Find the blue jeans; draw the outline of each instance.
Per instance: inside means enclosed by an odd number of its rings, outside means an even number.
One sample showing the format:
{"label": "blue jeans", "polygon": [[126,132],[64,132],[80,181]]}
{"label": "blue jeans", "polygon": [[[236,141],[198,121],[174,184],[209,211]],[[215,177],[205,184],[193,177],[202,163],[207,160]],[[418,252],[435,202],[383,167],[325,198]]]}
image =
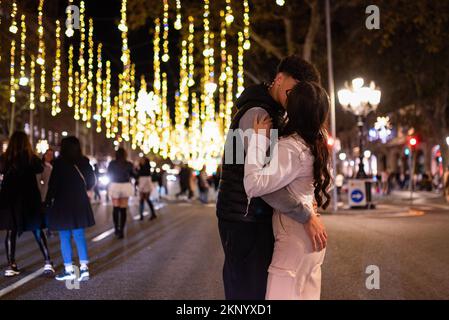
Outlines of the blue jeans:
{"label": "blue jeans", "polygon": [[199,199],[203,204],[207,204],[208,202],[208,195],[209,191],[208,189],[205,191],[200,191],[199,194]]}
{"label": "blue jeans", "polygon": [[74,229],[72,230],[67,230],[59,231],[60,239],[60,243],[63,260],[65,265],[72,265],[73,261],[72,260],[72,253],[71,236],[73,235],[76,245],[80,262],[80,264],[85,264],[89,263],[88,258],[87,246],[84,229]]}

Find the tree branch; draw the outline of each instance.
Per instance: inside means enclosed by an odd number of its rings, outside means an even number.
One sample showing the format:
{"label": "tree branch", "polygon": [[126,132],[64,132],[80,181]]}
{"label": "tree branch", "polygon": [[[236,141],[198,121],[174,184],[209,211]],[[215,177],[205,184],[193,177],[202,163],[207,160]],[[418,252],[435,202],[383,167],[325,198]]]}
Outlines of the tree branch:
{"label": "tree branch", "polygon": [[263,48],[269,53],[273,55],[280,60],[282,59],[284,55],[283,54],[281,50],[270,42],[270,41],[265,38],[263,38],[257,34],[254,30],[255,29],[251,29],[250,34],[251,39],[253,40],[259,45]]}
{"label": "tree branch", "polygon": [[320,24],[321,20],[319,4],[318,0],[309,0],[311,1],[306,1],[310,8],[311,12],[311,16],[308,31],[304,42],[303,51],[303,58],[307,61],[311,61],[313,47],[316,36],[319,29]]}
{"label": "tree branch", "polygon": [[252,73],[250,71],[246,70],[244,71],[244,75],[250,78],[255,84],[259,84],[263,82],[262,81]]}

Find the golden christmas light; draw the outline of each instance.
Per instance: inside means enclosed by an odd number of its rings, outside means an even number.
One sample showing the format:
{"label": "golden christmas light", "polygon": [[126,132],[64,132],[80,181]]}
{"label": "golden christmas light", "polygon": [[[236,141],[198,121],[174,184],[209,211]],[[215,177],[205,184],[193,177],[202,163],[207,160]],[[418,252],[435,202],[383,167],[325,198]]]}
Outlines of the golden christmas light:
{"label": "golden christmas light", "polygon": [[[30,78],[29,82],[30,88],[30,97],[29,95],[30,103],[30,110],[34,110],[35,108],[35,67],[36,69],[35,56],[33,55],[31,56],[30,69]],[[33,130],[31,127],[30,130]]]}
{"label": "golden christmas light", "polygon": [[233,23],[234,19],[233,13],[231,5],[231,0],[226,0],[226,13],[225,20],[227,25],[229,25]]}
{"label": "golden christmas light", "polygon": [[10,102],[14,104],[16,100],[15,96],[16,86],[17,86],[15,76],[15,50],[16,44],[15,40],[12,40],[11,42],[10,61],[11,59],[10,68]]}
{"label": "golden christmas light", "polygon": [[52,79],[52,108],[51,112],[52,116],[56,116],[57,114],[61,112],[60,104],[61,88],[61,44],[60,37],[61,29],[59,20],[56,20],[56,44],[55,63],[55,67],[53,68]]}
{"label": "golden christmas light", "polygon": [[238,67],[237,74],[237,96],[238,98],[243,91],[244,89],[244,47],[243,49],[244,41],[244,35],[242,32],[238,32],[238,59],[237,63]]}
{"label": "golden christmas light", "polygon": [[69,64],[68,69],[68,100],[67,104],[70,109],[74,106],[73,99],[74,101],[74,81],[73,68],[74,50],[73,45],[70,45],[68,53],[68,60]]}
{"label": "golden christmas light", "polygon": [[103,87],[102,72],[103,68],[102,57],[102,44],[100,43],[97,48],[97,61],[96,84],[96,112],[94,118],[96,122],[96,132],[101,132],[102,115],[103,97],[103,91],[102,93]]}
{"label": "golden christmas light", "polygon": [[243,0],[244,12],[243,17],[244,27],[243,31],[244,39],[243,46],[244,50],[249,50],[250,48],[250,32],[249,28],[250,28],[249,8],[248,0]]}
{"label": "golden christmas light", "polygon": [[169,60],[168,41],[169,26],[168,19],[168,11],[169,9],[168,0],[163,0],[163,23],[162,21],[163,27],[163,51],[162,60],[163,62],[167,62]]}
{"label": "golden christmas light", "polygon": [[11,21],[11,26],[9,27],[9,31],[14,34],[16,34],[18,30],[16,19],[17,11],[17,5],[15,0],[14,0],[12,4]]}
{"label": "golden christmas light", "polygon": [[38,8],[38,36],[39,40],[38,55],[36,62],[40,67],[40,97],[39,99],[42,104],[46,101],[46,79],[45,56],[45,45],[43,31],[44,33],[43,24],[43,12],[44,0],[40,0]]}
{"label": "golden christmas light", "polygon": [[181,12],[181,2],[180,0],[176,0],[176,19],[174,24],[174,28],[177,30],[181,30],[182,29]]}
{"label": "golden christmas light", "polygon": [[21,16],[21,42],[20,47],[21,51],[20,66],[19,85],[22,86],[27,86],[29,81],[28,77],[26,75],[26,51],[25,53],[26,47],[26,31],[25,16],[23,13]]}
{"label": "golden christmas light", "polygon": [[77,121],[81,120],[80,119],[80,75],[78,71],[76,71],[75,74],[75,92],[74,111],[74,119]]}
{"label": "golden christmas light", "polygon": [[87,85],[86,72],[84,55],[85,53],[86,42],[85,11],[85,5],[84,1],[80,1],[80,40],[79,57],[78,64],[80,69],[79,74],[79,89],[80,93],[79,106],[79,115],[83,121],[87,121],[87,100],[88,96]]}
{"label": "golden christmas light", "polygon": [[[72,24],[69,24],[66,29],[65,34],[68,38],[72,37],[74,34],[74,30]],[[70,21],[72,20],[72,12],[70,8],[68,8],[73,5],[73,0],[69,0],[69,6],[67,9],[66,13],[67,15],[67,20]]]}
{"label": "golden christmas light", "polygon": [[88,79],[87,86],[87,111],[85,115],[85,119],[83,116],[83,121],[86,121],[86,127],[91,129],[92,110],[93,106],[94,86],[93,82],[94,74],[94,53],[93,30],[94,32],[93,20],[92,18],[89,19],[88,40],[88,76],[87,81]]}

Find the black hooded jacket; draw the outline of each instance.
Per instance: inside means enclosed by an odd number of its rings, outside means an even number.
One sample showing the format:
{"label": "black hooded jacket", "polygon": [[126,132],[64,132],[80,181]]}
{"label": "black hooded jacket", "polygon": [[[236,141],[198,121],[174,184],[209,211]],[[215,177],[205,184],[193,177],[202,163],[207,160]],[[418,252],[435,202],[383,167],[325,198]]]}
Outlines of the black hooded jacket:
{"label": "black hooded jacket", "polygon": [[273,129],[279,129],[285,111],[272,97],[269,93],[267,85],[255,85],[245,89],[236,102],[237,112],[234,116],[227,137],[225,150],[233,150],[232,161],[226,158],[226,154],[224,153],[222,164],[222,171],[219,184],[217,203],[217,214],[218,218],[230,221],[255,222],[260,222],[271,223],[271,219],[273,210],[262,198],[252,198],[249,204],[243,183],[244,177],[244,164],[241,160],[237,162],[236,151],[242,148],[242,142],[238,135],[233,133],[234,130],[239,128],[239,122],[243,115],[250,109],[256,107],[262,108],[272,117]]}

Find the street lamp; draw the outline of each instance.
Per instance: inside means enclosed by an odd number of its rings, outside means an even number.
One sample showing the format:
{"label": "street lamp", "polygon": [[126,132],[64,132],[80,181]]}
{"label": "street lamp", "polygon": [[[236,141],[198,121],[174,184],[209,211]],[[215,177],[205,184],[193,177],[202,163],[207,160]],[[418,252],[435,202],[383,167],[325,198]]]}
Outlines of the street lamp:
{"label": "street lamp", "polygon": [[359,128],[359,156],[360,160],[359,165],[359,169],[357,175],[357,179],[363,179],[367,177],[364,169],[363,162],[364,153],[363,151],[364,127],[367,115],[371,112],[376,110],[381,98],[381,91],[376,87],[374,82],[372,80],[369,86],[364,86],[364,79],[359,77],[352,80],[351,85],[349,85],[346,81],[345,88],[338,91],[338,99],[340,103],[346,111],[349,111],[357,117],[357,125]]}

